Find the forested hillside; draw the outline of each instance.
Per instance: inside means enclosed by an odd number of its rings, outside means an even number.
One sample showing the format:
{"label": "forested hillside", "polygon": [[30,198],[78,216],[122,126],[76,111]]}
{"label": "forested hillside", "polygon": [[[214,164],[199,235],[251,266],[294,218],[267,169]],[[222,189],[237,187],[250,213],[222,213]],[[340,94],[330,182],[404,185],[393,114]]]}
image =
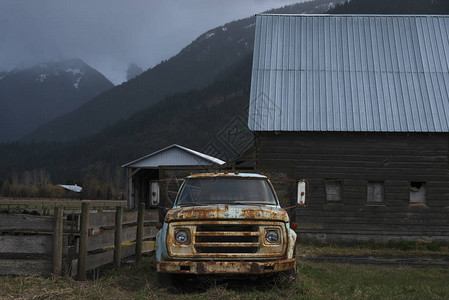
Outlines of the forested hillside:
{"label": "forested hillside", "polygon": [[237,117],[241,120],[246,119],[246,112],[249,96],[249,91],[252,56],[248,55],[243,58],[239,64],[228,70],[222,79],[204,89],[174,95],[151,107],[136,114],[129,119],[108,128],[97,134],[90,137],[70,142],[45,142],[26,144],[16,142],[7,144],[0,147],[0,182],[0,195],[2,189],[14,183],[23,184],[27,172],[44,169],[51,175],[52,182],[59,183],[75,183],[87,188],[93,183],[98,186],[108,185],[101,190],[109,188],[114,191],[125,184],[123,178],[124,173],[120,165],[171,144],[175,143],[202,151],[221,132],[232,125],[232,121]]}

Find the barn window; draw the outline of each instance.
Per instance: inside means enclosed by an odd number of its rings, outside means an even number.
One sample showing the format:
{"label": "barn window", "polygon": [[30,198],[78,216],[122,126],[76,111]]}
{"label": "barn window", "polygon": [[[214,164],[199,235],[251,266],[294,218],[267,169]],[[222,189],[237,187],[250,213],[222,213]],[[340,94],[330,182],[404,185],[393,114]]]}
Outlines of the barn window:
{"label": "barn window", "polygon": [[342,181],[340,180],[327,180],[325,181],[326,201],[328,203],[338,203],[342,202]]}
{"label": "barn window", "polygon": [[426,187],[426,183],[424,182],[410,182],[410,188],[409,186],[410,194],[410,204],[425,204],[426,202],[427,194]]}
{"label": "barn window", "polygon": [[384,202],[384,184],[383,182],[375,181],[369,181],[367,184],[367,203],[370,204],[383,204]]}

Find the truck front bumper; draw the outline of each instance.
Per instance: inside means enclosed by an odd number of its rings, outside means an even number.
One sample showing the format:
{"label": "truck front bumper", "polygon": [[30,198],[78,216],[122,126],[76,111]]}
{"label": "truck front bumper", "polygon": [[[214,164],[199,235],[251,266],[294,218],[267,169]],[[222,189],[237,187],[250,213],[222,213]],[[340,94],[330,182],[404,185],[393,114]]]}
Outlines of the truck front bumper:
{"label": "truck front bumper", "polygon": [[157,271],[165,273],[198,274],[263,274],[286,271],[291,270],[296,268],[296,258],[287,259],[272,261],[192,261],[157,261]]}

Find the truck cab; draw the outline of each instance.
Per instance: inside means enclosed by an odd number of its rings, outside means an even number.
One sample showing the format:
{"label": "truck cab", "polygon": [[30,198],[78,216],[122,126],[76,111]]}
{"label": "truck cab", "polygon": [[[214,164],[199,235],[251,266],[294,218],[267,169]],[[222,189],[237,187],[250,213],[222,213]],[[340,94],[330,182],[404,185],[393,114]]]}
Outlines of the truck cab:
{"label": "truck cab", "polygon": [[204,173],[188,176],[181,185],[173,207],[167,212],[163,224],[156,237],[156,256],[157,272],[168,274],[245,274],[254,275],[289,271],[294,273],[296,269],[296,261],[294,255],[296,236],[287,213],[280,205],[272,184],[265,175],[250,173],[224,173]]}

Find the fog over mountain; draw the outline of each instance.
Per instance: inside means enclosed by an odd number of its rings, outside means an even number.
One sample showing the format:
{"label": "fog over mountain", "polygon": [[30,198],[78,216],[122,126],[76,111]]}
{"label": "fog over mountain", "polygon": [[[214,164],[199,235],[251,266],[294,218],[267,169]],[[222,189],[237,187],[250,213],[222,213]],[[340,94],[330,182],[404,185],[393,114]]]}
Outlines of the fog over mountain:
{"label": "fog over mountain", "polygon": [[141,0],[125,1],[119,0],[97,1],[85,0],[69,1],[49,0],[31,1],[1,0],[0,5],[0,43],[2,49],[0,53],[0,71],[9,71],[14,68],[26,68],[43,61],[48,61],[56,57],[64,59],[78,57],[103,74],[116,85],[125,81],[127,68],[132,62],[145,69],[154,66],[162,60],[167,59],[179,52],[182,48],[202,33],[222,24],[273,8],[305,1],[303,0],[180,0]]}

